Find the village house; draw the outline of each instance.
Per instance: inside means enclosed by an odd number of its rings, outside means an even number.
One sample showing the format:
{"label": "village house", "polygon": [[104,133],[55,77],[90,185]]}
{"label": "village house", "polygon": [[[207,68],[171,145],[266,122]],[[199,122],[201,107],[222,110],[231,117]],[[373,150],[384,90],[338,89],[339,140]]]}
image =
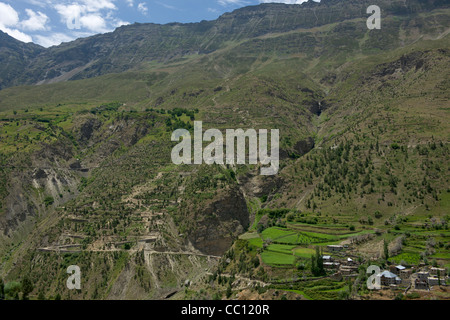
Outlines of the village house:
{"label": "village house", "polygon": [[345,265],[341,266],[340,271],[342,274],[347,276],[349,275],[358,274],[358,266],[352,266],[346,265],[344,266]]}
{"label": "village house", "polygon": [[356,264],[356,263],[352,258],[348,257],[345,261],[344,263],[349,266],[357,265]]}
{"label": "village house", "polygon": [[428,280],[429,276],[429,272],[423,271],[421,272],[417,272],[417,278],[416,278],[414,283],[415,285],[415,289],[424,290],[425,290],[429,289],[429,285]]}
{"label": "village house", "polygon": [[391,272],[386,270],[387,271],[384,271],[378,275],[376,276],[380,278],[380,282],[382,286],[386,286],[402,284],[401,283],[402,280],[395,274]]}
{"label": "village house", "polygon": [[446,285],[446,281],[445,278],[440,278],[440,280],[436,277],[430,277],[429,276],[428,281],[429,286],[437,286],[441,285],[442,286]]}
{"label": "village house", "polygon": [[340,265],[340,263],[336,262],[324,262],[323,265],[325,269],[338,269]]}
{"label": "village house", "polygon": [[422,290],[427,290],[429,288],[428,283],[428,278],[427,280],[423,280],[415,279],[414,286],[415,284],[415,289]]}
{"label": "village house", "polygon": [[338,252],[343,250],[345,248],[341,245],[327,245],[328,252],[329,251],[334,252]]}
{"label": "village house", "polygon": [[419,272],[417,272],[417,279],[423,281],[427,281],[427,280],[429,277],[430,276],[429,272],[423,271]]}
{"label": "village house", "polygon": [[406,285],[410,283],[411,273],[412,275],[412,270],[405,267],[401,265],[397,265],[395,266],[390,266],[390,272],[398,276],[402,281],[402,283]]}
{"label": "village house", "polygon": [[399,276],[402,280],[408,280],[410,279],[412,274],[412,270],[410,269],[403,269],[405,270],[401,270]]}
{"label": "village house", "polygon": [[405,267],[401,265],[397,265],[395,266],[391,266],[390,269],[391,272],[399,276],[401,272],[401,271],[406,270],[406,267]]}
{"label": "village house", "polygon": [[433,276],[437,277],[438,275],[442,277],[445,277],[446,273],[446,269],[442,268],[432,267],[429,271],[430,275]]}

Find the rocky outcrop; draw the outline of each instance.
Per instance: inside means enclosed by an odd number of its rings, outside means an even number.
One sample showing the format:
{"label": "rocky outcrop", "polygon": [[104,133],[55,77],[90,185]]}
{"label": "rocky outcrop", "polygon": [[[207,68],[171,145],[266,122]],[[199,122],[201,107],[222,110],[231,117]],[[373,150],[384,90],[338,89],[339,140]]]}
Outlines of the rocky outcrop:
{"label": "rocky outcrop", "polygon": [[298,141],[294,147],[295,152],[299,155],[302,156],[306,154],[311,151],[314,147],[315,146],[315,142],[313,138],[311,137],[309,137],[304,140]]}
{"label": "rocky outcrop", "polygon": [[202,220],[197,226],[195,230],[190,234],[189,239],[195,248],[206,254],[220,256],[230,248],[234,239],[239,235],[242,234],[249,224],[249,215],[246,203],[243,195],[237,187],[233,187],[229,189],[224,190],[211,201],[206,206],[199,214]]}
{"label": "rocky outcrop", "polygon": [[75,138],[80,142],[86,144],[90,141],[93,136],[94,132],[100,128],[101,126],[101,122],[93,116],[81,119],[79,123],[74,127]]}
{"label": "rocky outcrop", "polygon": [[263,176],[249,173],[244,176],[239,176],[239,181],[242,189],[246,197],[259,197],[268,196],[272,193],[276,192],[283,184],[283,180],[279,175],[271,176]]}
{"label": "rocky outcrop", "polygon": [[[41,148],[30,155],[28,159],[20,159],[12,160],[12,166],[21,167],[20,171],[13,171],[9,173],[8,182],[8,194],[5,198],[5,214],[0,217],[0,233],[5,235],[12,236],[15,231],[31,222],[30,218],[45,213],[54,206],[60,205],[71,199],[76,195],[79,178],[73,168],[65,164],[73,157],[74,152],[71,144],[64,140],[60,140],[51,144],[43,144]],[[45,197],[52,198],[52,201],[44,202]]]}

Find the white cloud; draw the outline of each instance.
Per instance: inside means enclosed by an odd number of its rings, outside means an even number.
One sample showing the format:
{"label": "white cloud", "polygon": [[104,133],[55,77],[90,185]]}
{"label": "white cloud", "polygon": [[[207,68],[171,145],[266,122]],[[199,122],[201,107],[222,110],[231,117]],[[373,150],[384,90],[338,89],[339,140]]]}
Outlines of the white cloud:
{"label": "white cloud", "polygon": [[48,16],[45,14],[39,11],[37,13],[30,9],[26,9],[26,12],[29,17],[28,19],[21,22],[20,24],[22,28],[22,29],[32,31],[40,31],[45,30],[47,29],[46,24],[49,20]]}
{"label": "white cloud", "polygon": [[139,3],[138,5],[138,9],[142,14],[146,15],[148,11],[148,9],[145,3],[141,2],[143,3]]}
{"label": "white cloud", "polygon": [[0,30],[6,33],[10,36],[18,40],[25,42],[31,42],[32,38],[28,35],[18,30],[17,28],[19,25],[19,16],[17,12],[8,4],[0,2]]}
{"label": "white cloud", "polygon": [[248,4],[248,2],[244,0],[218,0],[219,5],[225,6],[232,5],[243,5]]}
{"label": "white cloud", "polygon": [[113,2],[115,2],[112,0],[81,0],[80,2],[84,3],[84,5],[86,8],[88,12],[98,12],[102,10],[116,10],[117,8]]}
{"label": "white cloud", "polygon": [[72,30],[84,28],[97,33],[111,31],[112,28],[108,28],[109,23],[114,25],[114,21],[112,12],[117,9],[112,0],[78,0],[80,1],[69,4],[56,4],[54,7],[61,17],[62,22],[66,23],[67,27]]}
{"label": "white cloud", "polygon": [[16,26],[19,21],[19,17],[17,12],[8,4],[6,4],[2,2],[0,2],[0,25],[2,25],[6,27],[9,26]]}
{"label": "white cloud", "polygon": [[159,5],[164,7],[165,8],[172,10],[178,10],[180,9],[175,6],[171,5],[169,5],[158,1],[154,2]]}
{"label": "white cloud", "polygon": [[[30,5],[37,6],[43,9],[35,9],[25,8],[22,16],[9,4],[9,0],[0,0],[0,30],[21,41],[25,42],[29,42],[33,41],[45,47],[58,45],[62,42],[68,42],[80,37],[85,37],[100,33],[112,31],[116,28],[130,23],[120,19],[117,14],[118,12],[115,4],[119,0],[61,0],[57,1],[49,0],[21,0]],[[50,25],[49,10],[55,10],[61,21],[66,25],[69,30],[63,29],[53,33]],[[143,2],[139,9],[146,14],[147,8]],[[123,0],[131,6],[134,6],[135,0]],[[30,35],[26,34],[30,31]]]}
{"label": "white cloud", "polygon": [[44,35],[39,35],[35,36],[36,42],[40,45],[44,47],[48,47],[61,44],[63,42],[68,42],[74,40],[75,38],[63,33],[52,33],[54,34]]}
{"label": "white cloud", "polygon": [[107,32],[108,30],[106,27],[106,23],[104,19],[99,15],[98,15],[91,14],[80,17],[80,20],[81,26],[95,32]]}
{"label": "white cloud", "polygon": [[51,4],[51,0],[23,0],[26,2],[32,5],[42,7],[40,8],[44,8]]}
{"label": "white cloud", "polygon": [[219,10],[218,10],[214,8],[207,8],[207,11],[213,13],[219,13]]}
{"label": "white cloud", "polygon": [[26,43],[31,42],[32,42],[32,37],[16,29],[11,29],[0,25],[0,30],[1,30],[6,33],[10,36],[18,40]]}
{"label": "white cloud", "polygon": [[116,27],[116,28],[121,26],[128,25],[131,23],[126,21],[125,21],[118,19],[120,20],[115,20],[114,23],[114,27]]}
{"label": "white cloud", "polygon": [[55,5],[55,8],[61,17],[62,22],[66,23],[66,24],[69,29],[76,29],[81,27],[80,24],[80,19],[81,15],[85,10],[86,9],[82,6],[74,3],[74,4],[69,5],[65,5],[59,4]]}

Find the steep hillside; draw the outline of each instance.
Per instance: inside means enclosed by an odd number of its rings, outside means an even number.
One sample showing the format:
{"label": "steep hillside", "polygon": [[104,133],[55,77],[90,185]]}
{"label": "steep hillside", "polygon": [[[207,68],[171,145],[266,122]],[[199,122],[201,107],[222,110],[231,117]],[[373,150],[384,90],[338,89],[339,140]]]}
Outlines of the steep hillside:
{"label": "steep hillside", "polygon": [[44,51],[44,48],[34,44],[26,44],[11,37],[7,34],[1,31],[0,32],[0,62],[2,66],[0,80],[0,90],[4,88],[25,83],[22,77],[24,71],[40,53]]}
{"label": "steep hillside", "polygon": [[[28,63],[24,73],[0,70],[4,85],[29,84],[0,90],[0,275],[11,285],[29,276],[34,285],[32,298],[101,299],[185,299],[255,297],[277,297],[277,291],[291,290],[290,297],[326,299],[366,297],[364,266],[374,258],[380,263],[431,264],[449,267],[449,124],[449,12],[447,1],[378,1],[386,13],[381,31],[366,29],[366,1],[322,0],[320,4],[311,1],[301,6],[272,4],[243,8],[212,21],[195,24],[137,25],[122,27],[110,34],[100,35],[45,49],[4,39],[16,60]],[[174,165],[171,160],[171,133],[180,127],[193,131],[193,121],[203,121],[203,129],[280,129],[280,174],[260,177],[257,165]],[[329,244],[349,244],[348,254],[361,264],[353,278],[354,292],[347,293],[348,282],[315,272],[311,260],[317,246],[326,249]],[[78,265],[83,271],[83,290],[71,291],[65,287],[68,265]],[[438,298],[449,298],[445,290]],[[385,245],[389,256],[382,256]]]}

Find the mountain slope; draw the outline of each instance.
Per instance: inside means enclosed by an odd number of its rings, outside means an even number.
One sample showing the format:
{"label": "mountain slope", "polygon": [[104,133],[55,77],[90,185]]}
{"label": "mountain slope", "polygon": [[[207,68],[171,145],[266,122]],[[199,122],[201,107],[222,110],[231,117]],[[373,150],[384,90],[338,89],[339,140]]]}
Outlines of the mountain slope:
{"label": "mountain slope", "polygon": [[[412,15],[448,6],[447,1],[432,0],[422,1],[416,0],[398,1],[379,0],[375,1],[342,1],[326,0],[319,3],[311,1],[301,5],[267,4],[239,9],[231,13],[225,14],[215,21],[203,21],[199,23],[158,25],[152,24],[138,24],[120,27],[114,32],[77,40],[54,47],[40,50],[32,55],[24,57],[24,63],[15,65],[14,79],[8,75],[10,71],[1,69],[0,76],[2,88],[20,84],[39,84],[86,78],[143,67],[150,62],[165,62],[194,54],[207,54],[223,48],[229,43],[273,33],[287,32],[301,28],[308,29],[347,20],[367,17],[366,7],[375,4],[381,7],[385,16],[395,15],[401,17]],[[0,41],[0,47],[7,47],[10,40],[5,40],[4,35]]]}
{"label": "mountain slope", "polygon": [[[191,299],[227,297],[228,286],[237,294],[250,290],[248,284],[269,283],[274,292],[289,289],[284,282],[306,277],[318,290],[296,283],[298,290],[315,299],[336,298],[348,283],[326,279],[315,284],[310,262],[315,247],[344,242],[351,245],[348,253],[363,264],[380,257],[384,241],[388,242],[392,262],[431,263],[449,267],[448,245],[449,233],[448,147],[449,15],[446,2],[432,1],[388,2],[391,14],[383,19],[383,30],[366,30],[366,16],[360,1],[349,1],[345,11],[341,1],[323,1],[320,5],[310,2],[302,6],[266,5],[241,9],[214,22],[171,26],[137,25],[46,50],[34,59],[47,62],[29,68],[53,70],[55,62],[72,64],[74,55],[81,57],[78,67],[97,61],[73,77],[80,80],[34,86],[6,88],[0,91],[0,200],[0,275],[9,282],[20,281],[28,274],[35,285],[33,296],[55,297],[59,293],[64,299]],[[175,166],[171,160],[171,134],[177,127],[192,130],[193,120],[202,120],[204,128],[280,129],[281,158],[280,173],[272,177],[259,176],[259,166]],[[76,264],[83,270],[83,291],[69,291],[65,286],[67,266]],[[357,294],[366,295],[362,276],[354,282]],[[166,39],[153,49],[146,47],[151,39]],[[177,44],[191,41],[185,52],[178,53]],[[320,23],[309,20],[314,9]],[[113,39],[123,33],[130,42]],[[153,31],[151,37],[141,34],[142,29]],[[259,297],[264,290],[256,288],[251,292]],[[94,44],[105,49],[89,51]],[[32,74],[27,83],[37,82]],[[135,68],[145,60],[145,67]],[[192,37],[184,38],[188,29]],[[142,46],[132,47],[139,40]]]}

